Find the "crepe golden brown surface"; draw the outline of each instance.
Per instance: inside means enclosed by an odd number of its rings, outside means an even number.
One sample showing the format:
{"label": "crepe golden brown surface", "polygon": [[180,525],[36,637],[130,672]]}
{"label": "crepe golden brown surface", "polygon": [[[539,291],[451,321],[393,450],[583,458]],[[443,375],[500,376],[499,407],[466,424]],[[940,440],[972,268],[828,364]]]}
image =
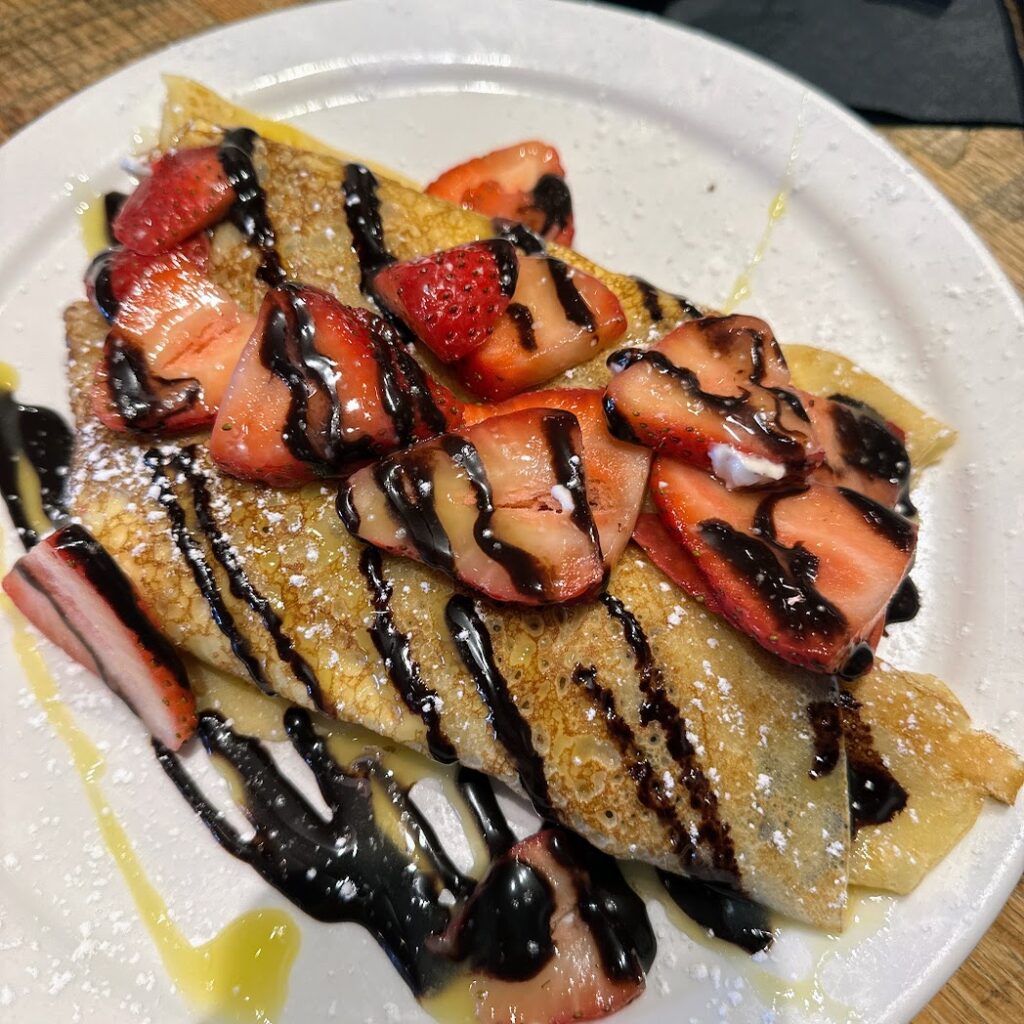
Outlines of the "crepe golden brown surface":
{"label": "crepe golden brown surface", "polygon": [[[966,714],[948,689],[928,678],[879,668],[853,687],[880,751],[909,793],[908,809],[888,823],[859,831],[851,843],[845,760],[823,779],[810,776],[816,746],[807,707],[835,696],[835,682],[785,666],[687,597],[631,545],[612,574],[607,590],[630,611],[645,632],[667,696],[683,718],[695,756],[685,771],[667,749],[665,729],[640,722],[641,694],[637,660],[618,621],[603,603],[526,611],[477,602],[500,669],[541,753],[554,809],[567,824],[613,854],[722,879],[723,842],[735,858],[736,882],[752,897],[786,915],[824,928],[840,928],[849,883],[907,891],[948,851],[976,817],[986,793],[1011,802],[1024,777],[1019,760],[990,737],[972,732]],[[368,633],[374,606],[358,564],[362,545],[347,534],[334,509],[336,485],[327,482],[285,492],[219,475],[199,437],[165,441],[164,501],[146,454],[154,440],[111,434],[92,417],[88,393],[107,325],[87,304],[68,308],[69,382],[78,436],[72,473],[72,509],[125,569],[160,628],[187,653],[230,674],[245,671],[192,576],[196,559],[208,566],[229,616],[276,692],[298,704],[312,704],[288,646],[315,674],[323,712],[424,749],[424,723],[403,704]],[[342,166],[329,152],[308,152],[263,139],[254,155],[283,262],[291,278],[325,289],[349,304],[365,306],[339,188]],[[489,722],[488,709],[454,646],[445,619],[445,605],[458,588],[422,564],[383,556],[396,625],[407,634],[423,680],[438,696],[441,726],[463,762],[516,786],[516,771]],[[939,458],[954,433],[843,358],[800,345],[786,348],[796,385],[823,394],[839,390],[868,401],[904,429],[918,471]],[[491,234],[490,221],[381,176],[379,190],[386,246],[403,260]],[[695,861],[682,864],[665,823],[638,799],[636,785],[600,714],[572,675],[579,665],[592,666],[671,796],[675,814],[695,843]],[[212,94],[179,80],[172,88],[161,139],[167,145],[206,145],[239,120],[239,112]],[[630,322],[624,344],[649,344],[683,319],[685,306],[667,293],[658,293],[664,317],[655,324],[634,279],[604,271],[577,254],[552,246],[552,253],[600,277],[618,296]],[[254,278],[259,258],[233,227],[222,225],[214,232],[210,274],[238,300],[255,312],[265,287]],[[285,649],[251,604],[236,594],[196,513],[196,479],[207,493],[209,518],[256,591],[280,619]],[[609,375],[600,356],[553,383],[600,387]],[[168,497],[184,518],[178,529],[195,547],[189,561],[173,535]],[[195,474],[181,474],[173,462],[174,451],[195,443]],[[695,772],[713,796],[693,800]]]}

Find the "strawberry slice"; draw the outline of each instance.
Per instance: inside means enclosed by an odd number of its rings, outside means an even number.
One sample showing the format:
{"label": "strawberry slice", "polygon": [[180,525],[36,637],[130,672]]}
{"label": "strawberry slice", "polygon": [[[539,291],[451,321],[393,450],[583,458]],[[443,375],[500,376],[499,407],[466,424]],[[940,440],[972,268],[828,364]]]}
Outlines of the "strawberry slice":
{"label": "strawberry slice", "polygon": [[93,403],[95,414],[109,429],[178,432],[198,428],[211,423],[255,320],[179,251],[162,256],[143,269],[137,283],[121,301],[97,371]]}
{"label": "strawberry slice", "polygon": [[909,487],[910,462],[901,431],[867,404],[839,395],[824,398],[798,392],[809,417],[814,433],[825,452],[825,462],[814,471],[814,479],[855,490],[891,508],[897,507]]}
{"label": "strawberry slice", "polygon": [[426,193],[486,215],[521,222],[538,235],[569,247],[574,237],[572,202],[560,156],[555,148],[542,142],[531,140],[496,150],[458,165],[445,172],[426,188]]}
{"label": "strawberry slice", "polygon": [[592,389],[550,389],[527,393],[495,405],[466,405],[464,412],[464,424],[471,425],[488,418],[528,409],[548,408],[565,410],[575,415],[581,431],[587,492],[593,518],[598,531],[605,565],[609,569],[617,562],[630,539],[645,493],[651,458],[650,450],[617,440],[608,431],[602,407],[602,392]]}
{"label": "strawberry slice", "polygon": [[26,618],[51,641],[104,682],[131,707],[158,740],[175,751],[193,734],[197,723],[195,702],[183,664],[171,644],[161,635],[141,607],[133,585],[102,546],[82,526],[70,525],[56,531],[20,558],[2,582],[3,589]]}
{"label": "strawberry slice", "polygon": [[632,538],[662,572],[688,595],[703,603],[708,612],[721,616],[723,611],[696,561],[675,533],[666,528],[657,513],[645,512],[638,515]]}
{"label": "strawberry slice", "polygon": [[[114,245],[98,254],[89,265],[85,277],[87,297],[105,318],[112,322],[115,318],[121,302],[138,284],[146,270],[163,261],[164,255],[144,256],[118,245]],[[172,251],[191,263],[201,272],[206,272],[209,258],[209,239],[205,233],[200,233],[188,239]]]}
{"label": "strawberry slice", "polygon": [[170,152],[154,163],[149,174],[123,203],[112,223],[113,236],[124,246],[137,253],[150,256],[169,251],[189,237],[219,222],[226,216],[235,200],[236,194],[221,164],[217,145]]}
{"label": "strawberry slice", "polygon": [[727,619],[762,645],[784,659],[814,671],[856,675],[870,667],[871,642],[877,642],[877,624],[912,565],[916,542],[917,526],[890,509],[852,490],[813,483],[758,493],[730,491],[712,476],[677,460],[658,455],[652,469],[652,493],[665,524],[691,552]]}
{"label": "strawberry slice", "polygon": [[337,475],[344,466],[373,459],[418,440],[435,435],[461,419],[461,404],[441,385],[430,380],[400,343],[392,327],[368,311],[345,306],[327,293],[308,286],[287,285],[267,291],[255,329],[235,367],[212,432],[210,454],[221,469],[234,476],[280,486],[293,486],[327,475]]}
{"label": "strawberry slice", "polygon": [[609,366],[618,373],[607,388],[606,411],[614,433],[715,472],[730,486],[739,487],[769,483],[806,472],[824,457],[797,392],[789,386],[789,371],[771,329],[763,321],[747,316],[707,317],[681,325],[650,350],[624,349],[609,357]]}
{"label": "strawberry slice", "polygon": [[418,259],[389,265],[375,275],[372,282],[373,295],[379,305],[398,318],[444,363],[451,363],[465,356],[486,341],[495,325],[507,308],[516,287],[519,263],[512,244],[502,239],[491,239],[459,246]]}
{"label": "strawberry slice", "polygon": [[379,547],[435,566],[496,600],[532,605],[570,601],[590,595],[600,588],[604,575],[599,539],[586,490],[581,430],[574,414],[555,409],[529,409],[496,417],[419,444],[354,473],[338,498],[338,509],[351,533]]}
{"label": "strawberry slice", "polygon": [[[600,946],[590,922],[594,910],[603,915],[599,894],[587,891],[594,881],[584,864],[568,855],[571,843],[582,843],[566,833],[548,829],[522,840],[494,862],[442,939],[475,975],[470,985],[476,1001],[476,1016],[480,1022],[528,1022],[532,1024],[566,1024],[603,1018],[621,1009],[645,990],[644,966],[631,934],[607,936],[615,950],[632,950],[632,961],[608,967],[606,949]],[[493,928],[498,918],[515,920],[515,933],[506,936]],[[613,919],[604,918],[602,929]]]}
{"label": "strawberry slice", "polygon": [[512,301],[486,341],[454,366],[460,380],[476,395],[497,402],[539,385],[592,357],[619,339],[627,328],[626,317],[616,296],[599,280],[552,257],[542,255],[518,256],[518,279]]}

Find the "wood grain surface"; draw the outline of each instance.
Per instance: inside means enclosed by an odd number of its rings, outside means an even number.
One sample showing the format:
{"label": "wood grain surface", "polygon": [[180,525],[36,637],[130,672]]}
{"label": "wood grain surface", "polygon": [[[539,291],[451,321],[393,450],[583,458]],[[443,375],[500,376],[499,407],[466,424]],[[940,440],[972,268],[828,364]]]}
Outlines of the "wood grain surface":
{"label": "wood grain surface", "polygon": [[[176,40],[242,18],[295,4],[295,0],[0,0],[0,142],[60,101],[120,67]],[[883,127],[878,130],[895,147],[908,157],[952,202],[991,249],[1019,291],[1024,292],[1024,137],[1014,129],[916,126]],[[925,1010],[915,1018],[914,1024],[1011,1024],[1024,1018],[1024,882],[1020,883],[1001,915],[961,968]]]}

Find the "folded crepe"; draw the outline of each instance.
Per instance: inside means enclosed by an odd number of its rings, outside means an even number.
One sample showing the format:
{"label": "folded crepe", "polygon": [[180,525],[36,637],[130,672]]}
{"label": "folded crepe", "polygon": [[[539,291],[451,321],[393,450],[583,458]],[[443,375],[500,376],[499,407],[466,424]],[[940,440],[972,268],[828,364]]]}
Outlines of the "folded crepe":
{"label": "folded crepe", "polygon": [[[605,598],[586,605],[523,610],[476,599],[428,566],[366,550],[343,526],[335,509],[336,483],[283,491],[224,476],[211,464],[203,435],[159,442],[109,432],[94,417],[90,402],[93,374],[109,326],[87,303],[68,308],[69,385],[77,432],[70,486],[72,510],[122,566],[167,637],[189,655],[295,702],[426,751],[452,750],[461,762],[523,790],[604,851],[734,886],[778,912],[823,928],[840,929],[850,882],[905,891],[956,842],[976,816],[986,793],[1010,802],[1024,777],[1020,762],[996,741],[973,732],[955,696],[932,680],[879,667],[853,687],[846,705],[906,792],[905,812],[852,834],[846,750],[839,734],[828,772],[821,770],[820,708],[843,709],[835,681],[781,663],[688,597],[631,545],[611,574]],[[171,79],[161,147],[208,145],[238,125],[261,131],[253,156],[288,277],[324,289],[350,305],[365,305],[341,188],[345,160],[317,144],[232,106],[200,86]],[[796,345],[786,350],[796,385],[824,395],[839,391],[867,401],[907,432],[907,446],[918,470],[937,460],[954,433],[839,356]],[[428,196],[377,171],[385,247],[402,260],[495,234],[491,220]],[[628,318],[627,345],[648,345],[695,312],[690,304],[552,244],[549,252],[598,277],[617,295]],[[215,228],[209,274],[238,301],[255,313],[265,287],[255,277],[260,257],[233,226]],[[599,356],[551,385],[602,386],[610,374]],[[670,798],[668,810],[645,803],[635,766],[647,762]],[[526,744],[512,741],[494,725],[509,707],[530,726]],[[373,634],[384,622],[394,645],[385,659]]]}

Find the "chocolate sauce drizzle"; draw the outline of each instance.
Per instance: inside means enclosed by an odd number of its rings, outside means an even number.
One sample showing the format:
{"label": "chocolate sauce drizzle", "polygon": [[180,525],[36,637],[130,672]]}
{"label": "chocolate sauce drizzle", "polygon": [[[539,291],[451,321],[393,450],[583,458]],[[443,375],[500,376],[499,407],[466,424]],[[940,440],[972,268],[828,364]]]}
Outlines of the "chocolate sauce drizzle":
{"label": "chocolate sauce drizzle", "polygon": [[890,482],[900,487],[896,510],[907,517],[917,514],[909,495],[911,463],[905,444],[876,410],[868,404],[841,394],[829,395],[831,413],[843,461],[855,470],[873,478]]}
{"label": "chocolate sauce drizzle", "polygon": [[891,600],[886,613],[886,625],[910,621],[919,613],[921,604],[918,588],[911,578],[907,576]]}
{"label": "chocolate sauce drizzle", "polygon": [[[279,770],[267,751],[257,740],[236,734],[218,713],[202,712],[197,732],[208,752],[234,767],[244,790],[243,810],[256,831],[251,840],[244,841],[224,816],[206,799],[173,753],[156,743],[158,761],[213,835],[229,853],[253,867],[265,880],[310,916],[325,922],[353,921],[365,927],[383,948],[406,983],[418,995],[439,989],[454,972],[452,962],[431,950],[428,939],[445,931],[450,915],[439,899],[443,887],[457,896],[466,897],[473,884],[455,868],[444,853],[429,823],[375,758],[368,757],[344,769],[333,759],[306,712],[294,707],[285,714],[286,734],[312,773],[331,815],[325,818],[315,810]],[[399,835],[394,837],[375,812],[374,791],[392,808]]]}
{"label": "chocolate sauce drizzle", "polygon": [[861,705],[848,690],[840,690],[839,705],[847,763],[851,826],[851,835],[855,836],[861,828],[885,823],[891,820],[907,806],[908,794],[884,763],[874,744],[870,726],[860,715]]}
{"label": "chocolate sauce drizzle", "polygon": [[[95,592],[147,653],[152,663],[166,668],[182,688],[189,689],[187,673],[177,651],[141,610],[132,584],[107,551],[82,526],[70,524],[61,528],[55,536],[55,550],[61,552],[63,559],[73,564],[75,571],[86,578]],[[67,618],[59,600],[52,595],[51,588],[37,576],[33,567],[20,560],[11,570],[30,585],[45,600],[67,629],[88,653],[103,681],[134,710],[130,695],[123,691],[110,671],[110,648],[94,644],[95,634],[85,635]]]}
{"label": "chocolate sauce drizzle", "polygon": [[516,329],[520,346],[526,351],[536,351],[538,346],[533,327],[533,317],[529,307],[517,302],[511,302],[506,311]]}
{"label": "chocolate sauce drizzle", "polygon": [[125,193],[118,191],[111,191],[104,194],[103,198],[104,216],[104,221],[107,239],[110,245],[116,244],[116,239],[113,230],[113,224],[125,201],[128,197]]}
{"label": "chocolate sauce drizzle", "polygon": [[480,772],[460,765],[457,771],[456,780],[457,786],[475,818],[488,850],[492,858],[500,857],[516,844],[517,840],[497,802],[492,784],[488,778]]}
{"label": "chocolate sauce drizzle", "polygon": [[658,290],[644,278],[637,276],[633,276],[633,280],[639,291],[645,309],[652,322],[656,324],[661,322],[665,315],[661,305]]}
{"label": "chocolate sauce drizzle", "polygon": [[506,750],[515,766],[521,783],[541,818],[546,821],[555,820],[542,757],[534,746],[530,726],[519,710],[509,690],[507,682],[495,660],[489,633],[470,598],[457,594],[448,601],[445,614],[446,621],[454,646],[472,678],[489,712],[489,719],[498,740]]}
{"label": "chocolate sauce drizzle", "polygon": [[40,498],[44,513],[51,522],[59,523],[68,517],[65,499],[66,482],[72,453],[73,437],[69,428],[61,416],[48,408],[21,405],[9,391],[0,390],[0,490],[12,522],[24,547],[29,549],[41,538],[30,522],[25,509],[26,496],[23,492],[18,470],[19,459],[26,459],[34,469],[39,482]]}
{"label": "chocolate sauce drizzle", "polygon": [[[473,491],[477,510],[473,533],[477,545],[485,554],[507,571],[514,587],[525,596],[543,600],[546,592],[545,581],[546,575],[543,568],[529,551],[496,538],[491,524],[495,510],[490,483],[483,463],[476,448],[470,441],[456,434],[445,434],[440,440],[441,447],[450,459],[465,473]],[[433,503],[433,486],[428,499]],[[547,427],[547,417],[543,423]]]}
{"label": "chocolate sauce drizzle", "polygon": [[378,182],[374,174],[365,166],[357,163],[350,163],[345,166],[342,186],[347,224],[352,237],[352,246],[358,261],[360,273],[360,288],[364,295],[370,293],[373,274],[396,260],[386,247],[379,198],[377,194]]}
{"label": "chocolate sauce drizzle", "polygon": [[665,793],[663,782],[637,742],[634,731],[620,714],[613,693],[599,682],[596,667],[578,664],[572,675],[573,682],[583,690],[601,714],[607,734],[618,750],[627,774],[634,782],[640,802],[657,816],[668,834],[674,852],[686,861],[692,862],[695,856],[689,832],[677,814],[672,799]]}
{"label": "chocolate sauce drizzle", "polygon": [[393,584],[384,577],[382,557],[379,551],[371,546],[365,546],[358,565],[366,581],[374,611],[369,633],[393,684],[406,706],[421,718],[427,730],[428,749],[435,759],[446,764],[456,760],[455,750],[441,727],[437,694],[422,681],[419,665],[412,654],[411,636],[397,627],[391,607]]}
{"label": "chocolate sauce drizzle", "polygon": [[858,492],[844,487],[835,488],[863,517],[866,523],[877,533],[902,552],[912,551],[916,537],[916,531],[912,523],[901,514]]}
{"label": "chocolate sauce drizzle", "polygon": [[814,746],[814,754],[812,764],[808,774],[813,779],[827,777],[837,767],[841,750],[842,728],[840,708],[834,699],[811,702],[807,707],[808,720],[811,726]]}
{"label": "chocolate sauce drizzle", "polygon": [[235,200],[227,216],[248,242],[256,246],[262,254],[262,261],[256,276],[273,287],[283,283],[287,277],[276,248],[276,233],[267,213],[265,192],[260,184],[253,160],[254,148],[258,133],[248,128],[236,128],[226,132],[218,150],[218,156],[222,167],[235,192]]}
{"label": "chocolate sauce drizzle", "polygon": [[553,228],[560,232],[573,222],[573,213],[571,193],[564,179],[559,175],[547,173],[539,178],[531,193],[532,205],[544,214],[544,221],[539,234],[546,237]]}
{"label": "chocolate sauce drizzle", "polygon": [[734,890],[695,879],[669,873],[659,870],[658,876],[668,894],[683,912],[718,938],[736,945],[752,954],[766,950],[773,944],[774,936],[769,913],[766,908]]}
{"label": "chocolate sauce drizzle", "polygon": [[588,539],[601,558],[601,543],[588,499],[585,483],[585,472],[582,454],[576,450],[572,440],[572,428],[578,426],[578,422],[572,414],[564,411],[551,411],[542,417],[542,428],[551,456],[554,473],[557,480],[570,494],[573,506],[571,516],[575,525]]}
{"label": "chocolate sauce drizzle", "polygon": [[209,606],[219,627],[255,682],[267,693],[273,693],[273,688],[223,600],[213,570],[198,543],[188,529],[184,508],[175,496],[174,483],[166,470],[172,469],[190,489],[192,508],[199,528],[205,536],[215,559],[227,575],[232,595],[247,604],[259,618],[272,640],[278,657],[304,687],[310,700],[318,707],[324,706],[318,680],[313,669],[295,648],[271,602],[253,585],[240,561],[230,540],[220,529],[213,514],[207,477],[196,463],[196,448],[193,444],[171,454],[154,449],[147,453],[146,459],[159,489],[159,499],[169,516],[175,541],[190,566],[194,578]]}
{"label": "chocolate sauce drizzle", "polygon": [[494,218],[491,225],[497,236],[510,242],[525,255],[532,255],[543,254],[546,249],[546,241],[519,222],[502,218]]}
{"label": "chocolate sauce drizzle", "polygon": [[151,372],[144,354],[137,346],[123,337],[116,328],[108,334],[104,344],[103,359],[106,371],[106,389],[112,405],[126,425],[134,430],[145,432],[159,432],[171,417],[185,415],[203,400],[203,392],[199,381],[193,378],[166,378]]}
{"label": "chocolate sauce drizzle", "polygon": [[[620,624],[626,642],[632,651],[638,675],[638,682],[643,698],[640,708],[640,721],[644,726],[656,721],[665,735],[667,749],[681,769],[680,781],[690,793],[691,805],[701,818],[698,835],[710,850],[712,866],[719,878],[729,884],[737,882],[740,875],[729,827],[720,817],[717,796],[700,766],[694,748],[687,735],[686,721],[679,709],[667,694],[661,669],[656,663],[647,637],[635,616],[618,598],[606,593],[600,598],[610,616]],[[681,851],[684,868],[690,869],[696,866],[696,848],[691,844],[690,849]]]}
{"label": "chocolate sauce drizzle", "polygon": [[592,334],[596,334],[596,325],[591,309],[582,296],[574,282],[572,268],[560,260],[549,256],[547,260],[548,269],[559,301],[568,320]]}
{"label": "chocolate sauce drizzle", "polygon": [[119,303],[113,291],[112,282],[112,264],[119,247],[111,246],[98,253],[91,261],[86,271],[85,278],[87,286],[92,288],[94,305],[109,323],[114,321],[119,308]]}

